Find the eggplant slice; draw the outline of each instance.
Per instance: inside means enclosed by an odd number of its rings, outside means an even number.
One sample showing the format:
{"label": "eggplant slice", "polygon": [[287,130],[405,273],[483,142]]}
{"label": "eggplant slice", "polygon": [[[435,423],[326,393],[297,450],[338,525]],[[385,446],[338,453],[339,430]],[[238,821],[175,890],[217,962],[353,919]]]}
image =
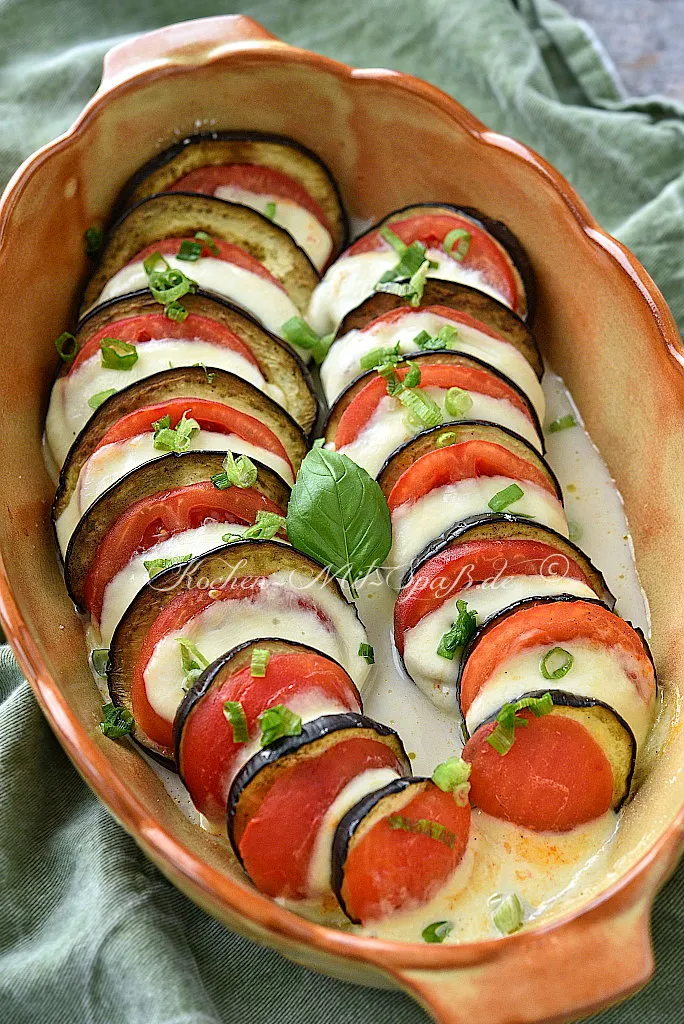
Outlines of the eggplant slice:
{"label": "eggplant slice", "polygon": [[[147,497],[208,480],[221,471],[226,452],[190,451],[180,454],[173,452],[137,467],[106,490],[89,508],[79,522],[69,542],[65,556],[65,581],[69,595],[79,610],[85,611],[84,586],[91,566],[101,544],[109,529],[130,506]],[[259,470],[255,488],[285,511],[289,498],[290,488],[282,478],[267,466],[252,460]]]}
{"label": "eggplant slice", "polygon": [[406,299],[390,293],[378,292],[369,297],[345,315],[336,332],[336,339],[342,339],[350,330],[362,330],[375,319],[395,309],[405,308],[407,312],[414,312],[428,306],[442,306],[465,313],[489,327],[516,348],[527,359],[540,380],[544,369],[542,356],[534,336],[525,322],[515,313],[492,296],[465,285],[435,278],[427,278],[420,306],[415,308],[406,303]]}
{"label": "eggplant slice", "polygon": [[248,382],[225,370],[192,366],[171,369],[152,375],[114,394],[101,405],[83,429],[72,446],[60,474],[59,484],[52,511],[53,521],[64,511],[77,485],[81,470],[108,430],[122,418],[135,410],[178,398],[197,399],[215,401],[254,417],[267,426],[282,442],[296,474],[307,450],[307,442],[303,431],[287,412],[263,392]]}
{"label": "eggplant slice", "polygon": [[402,588],[408,585],[413,577],[423,565],[447,549],[474,541],[489,540],[503,541],[508,540],[536,541],[553,547],[563,557],[578,564],[601,601],[612,611],[615,605],[615,598],[610,591],[602,574],[580,548],[550,527],[507,513],[500,513],[495,515],[475,516],[457,523],[425,547],[411,565],[401,583]]}
{"label": "eggplant slice", "polygon": [[257,811],[269,789],[284,772],[302,763],[321,755],[325,751],[350,738],[375,739],[387,745],[393,750],[402,771],[407,776],[411,774],[410,762],[400,738],[393,729],[365,716],[353,712],[336,715],[323,715],[303,725],[301,734],[282,738],[263,748],[247,761],[233,780],[228,796],[227,817],[228,836],[236,856],[240,862],[239,842],[249,821]]}
{"label": "eggplant slice", "polygon": [[[311,294],[320,277],[308,257],[287,232],[251,208],[194,193],[173,192],[150,196],[131,208],[109,231],[99,263],[85,289],[82,314],[92,308],[108,281],[147,246],[171,237],[191,237],[200,229],[212,237],[238,246],[255,258],[277,279],[302,315],[306,314]],[[188,276],[192,277],[191,263]]]}
{"label": "eggplant slice", "polygon": [[[161,571],[146,584],[131,603],[116,629],[109,648],[108,686],[112,702],[132,712],[131,687],[133,672],[145,640],[154,622],[177,595],[179,586],[188,584],[188,563]],[[270,540],[237,541],[214,549],[192,561],[192,579],[211,580],[216,590],[230,581],[257,576],[267,576],[284,569],[309,575],[313,581],[329,588],[344,604],[349,605],[337,581],[322,565],[284,543]],[[136,727],[134,737],[154,756],[168,766],[175,769],[172,752],[155,744]]]}
{"label": "eggplant slice", "polygon": [[[213,690],[219,688],[229,679],[251,664],[252,654],[255,648],[268,650],[271,654],[308,653],[327,660],[344,671],[337,661],[329,656],[302,643],[275,638],[259,638],[236,646],[209,665],[186,694],[178,709],[174,722],[174,744],[175,756],[179,774],[183,782],[183,761],[182,750],[183,730],[193,711],[202,699]],[[358,695],[359,707],[362,707],[362,699],[352,679],[348,677],[349,686]]]}
{"label": "eggplant slice", "polygon": [[[572,719],[584,727],[601,748],[611,765],[614,783],[611,806],[614,811],[618,811],[629,796],[636,763],[637,747],[635,736],[626,721],[609,705],[597,699],[579,696],[560,690],[541,689],[522,693],[518,699],[531,697],[538,698],[550,693],[554,707],[551,714]],[[495,721],[493,717],[480,724],[478,729]]]}
{"label": "eggplant slice", "polygon": [[362,797],[341,819],[335,831],[332,847],[332,889],[344,913],[354,923],[362,923],[351,915],[345,904],[342,892],[346,861],[354,844],[358,841],[378,822],[393,813],[393,805],[404,806],[406,802],[406,790],[412,789],[409,800],[420,795],[431,783],[431,779],[424,777],[403,777],[394,780],[382,787]]}
{"label": "eggplant slice", "polygon": [[[501,381],[518,395],[524,404],[540,441],[541,451],[545,450],[543,433],[539,418],[527,395],[509,378],[484,361],[472,356],[462,354],[449,349],[435,351],[410,353],[403,357],[402,361],[422,367],[432,365],[451,365],[467,367],[482,370]],[[323,433],[326,444],[334,442],[341,417],[359,393],[378,373],[372,369],[360,374],[341,392],[330,410],[323,428]],[[447,422],[441,426],[447,427]]]}
{"label": "eggplant slice", "polygon": [[483,421],[465,420],[445,424],[423,431],[398,448],[387,460],[377,476],[377,481],[387,499],[400,476],[422,456],[434,450],[446,450],[437,443],[440,436],[445,433],[456,433],[457,439],[451,443],[455,445],[472,440],[480,440],[497,444],[524,459],[542,472],[554,489],[559,501],[563,500],[560,484],[546,460],[524,439],[508,429]]}
{"label": "eggplant slice", "polygon": [[[211,319],[233,332],[251,352],[266,382],[278,386],[287,398],[286,409],[308,436],[317,426],[321,415],[321,407],[309,372],[300,358],[288,344],[270,333],[253,317],[243,309],[218,296],[199,291],[183,297],[183,304],[189,313]],[[109,300],[86,314],[79,322],[75,335],[78,348],[82,348],[93,335],[104,328],[126,318],[161,314],[164,308],[145,290]],[[69,366],[61,362],[60,377],[68,373]]]}
{"label": "eggplant slice", "polygon": [[332,259],[347,246],[348,224],[338,187],[331,173],[318,156],[310,150],[289,138],[273,134],[242,131],[214,131],[189,136],[167,148],[143,165],[132,177],[122,191],[116,205],[117,215],[153,194],[163,193],[182,177],[199,168],[218,165],[241,164],[261,166],[280,172],[298,182],[323,210],[333,239]]}

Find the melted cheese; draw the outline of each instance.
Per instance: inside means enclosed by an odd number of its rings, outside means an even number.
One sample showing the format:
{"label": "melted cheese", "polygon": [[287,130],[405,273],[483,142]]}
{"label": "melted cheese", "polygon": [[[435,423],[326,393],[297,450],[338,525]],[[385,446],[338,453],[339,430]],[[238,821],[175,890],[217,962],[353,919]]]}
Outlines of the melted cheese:
{"label": "melted cheese", "polygon": [[[426,427],[419,425],[415,427],[407,426],[407,410],[398,399],[387,395],[379,403],[372,417],[353,441],[338,450],[367,470],[370,475],[376,476],[389,455],[403,443]],[[485,420],[508,428],[519,434],[541,451],[541,442],[531,421],[509,401],[494,398],[475,392],[469,392],[474,403],[465,418],[475,420]],[[439,405],[445,425],[451,421],[444,408],[446,389],[429,387],[421,390]]]}
{"label": "melted cheese", "polygon": [[430,312],[408,312],[396,321],[378,324],[362,331],[353,330],[334,341],[321,367],[321,380],[328,403],[332,403],[345,387],[362,372],[360,361],[363,356],[377,348],[399,346],[399,351],[404,354],[420,351],[413,339],[423,330],[434,338],[445,324],[456,328],[457,335],[452,345],[453,351],[478,358],[508,377],[527,395],[542,421],[544,416],[545,402],[541,386],[532,367],[521,353],[509,342],[493,338],[471,326],[461,324]]}
{"label": "melted cheese", "polygon": [[489,582],[464,588],[455,593],[436,610],[425,616],[412,628],[406,631],[404,638],[404,661],[407,671],[421,691],[438,707],[446,711],[455,711],[455,682],[459,666],[458,651],[451,661],[436,653],[441,639],[458,617],[457,600],[466,600],[469,610],[477,612],[477,625],[481,624],[490,616],[512,604],[530,597],[570,594],[581,597],[596,598],[594,591],[582,582],[561,576],[496,576]]}
{"label": "melted cheese", "polygon": [[[170,255],[165,257],[170,267],[178,270],[190,277],[203,290],[213,292],[237,303],[260,320],[268,330],[279,336],[283,323],[292,317],[299,315],[299,311],[285,291],[270,280],[228,261],[212,257],[202,257],[190,265]],[[94,305],[98,305],[112,298],[148,288],[148,278],[141,260],[124,266],[108,281]]]}
{"label": "melted cheese", "polygon": [[594,698],[608,704],[626,721],[636,738],[638,747],[642,746],[652,722],[654,705],[645,703],[627,672],[630,666],[628,656],[619,649],[604,648],[579,642],[563,642],[563,649],[569,651],[574,660],[571,669],[562,679],[548,681],[540,672],[540,660],[553,644],[524,651],[507,660],[495,670],[473,702],[466,715],[467,730],[472,734],[479,725],[498,712],[504,704],[519,699],[523,693],[551,687],[582,697]]}
{"label": "melted cheese", "polygon": [[[491,513],[487,503],[495,494],[517,481],[501,476],[464,479],[456,483],[433,489],[415,502],[405,502],[392,513],[393,544],[388,561],[391,585],[398,589],[404,572],[425,546],[452,525],[470,516]],[[567,537],[568,529],[562,505],[556,497],[537,485],[522,480],[519,484],[525,494],[506,511],[532,516],[537,522],[548,526]]]}
{"label": "melted cheese", "polygon": [[[382,250],[341,257],[328,270],[312,294],[309,312],[311,324],[319,334],[324,335],[334,331],[347,313],[373,294],[374,286],[385,272],[394,268],[398,262],[398,255],[392,250]],[[462,283],[491,295],[500,301],[505,302],[503,296],[490,286],[481,273],[463,266],[463,264],[448,257],[442,250],[428,249],[425,257],[437,263],[437,267],[428,271],[428,276]]]}
{"label": "melted cheese", "polygon": [[219,186],[214,194],[217,198],[247,206],[264,214],[270,202],[275,204],[274,223],[284,228],[307,254],[316,268],[320,271],[329,259],[332,249],[332,238],[327,230],[314,215],[291,200],[270,194],[256,193],[234,185]]}
{"label": "melted cheese", "polygon": [[[90,506],[105,490],[134,469],[148,462],[163,456],[167,453],[154,448],[152,431],[126,440],[106,445],[96,451],[82,468],[77,485],[65,510],[56,522],[56,532],[60,549],[64,552],[78,521]],[[201,430],[191,440],[189,450],[230,451],[236,454],[244,454],[272,468],[291,485],[294,481],[291,467],[284,459],[265,449],[256,446],[236,435]]]}
{"label": "melted cheese", "polygon": [[53,385],[46,422],[46,441],[56,465],[61,466],[74,440],[94,412],[88,405],[88,398],[110,389],[121,390],[151,375],[173,368],[200,364],[228,371],[247,381],[268,395],[285,408],[289,408],[286,397],[279,386],[267,384],[258,367],[238,353],[226,347],[197,340],[158,339],[148,341],[137,346],[138,358],[129,371],[114,370],[103,367],[99,353],[86,360],[68,375],[58,378]]}
{"label": "melted cheese", "polygon": [[[358,653],[360,644],[367,642],[365,630],[356,615],[354,607],[345,603],[328,588],[312,582],[311,577],[290,570],[281,570],[268,577],[255,599],[218,600],[192,619],[181,629],[168,634],[157,644],[145,670],[144,678],[148,699],[156,712],[168,721],[172,720],[183,695],[183,677],[178,639],[184,637],[194,643],[210,662],[238,644],[265,636],[277,637],[304,643],[332,657],[342,665],[360,689],[368,674],[369,666]],[[328,628],[313,609],[298,604],[299,599],[315,603],[332,623],[332,629]]]}

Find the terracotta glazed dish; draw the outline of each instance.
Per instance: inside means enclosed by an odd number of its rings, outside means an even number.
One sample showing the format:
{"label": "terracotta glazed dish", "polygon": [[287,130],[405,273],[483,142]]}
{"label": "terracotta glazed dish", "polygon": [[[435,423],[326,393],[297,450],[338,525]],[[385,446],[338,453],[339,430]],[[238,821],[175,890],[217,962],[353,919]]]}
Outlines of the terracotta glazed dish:
{"label": "terracotta glazed dish", "polygon": [[[0,608],[4,628],[43,710],[79,772],[169,880],[228,927],[314,969],[353,982],[406,989],[442,1024],[566,1021],[632,994],[654,970],[649,921],[654,895],[677,863],[684,823],[684,741],[679,712],[684,686],[683,598],[684,524],[680,466],[684,440],[684,348],[662,296],[634,257],[601,230],[566,181],[538,156],[517,142],[489,131],[453,100],[425,82],[390,71],[357,70],[280,42],[247,17],[218,17],[169,27],[123,44],[106,55],[102,86],[71,130],[29,158],[11,180],[0,207],[0,287],[10,354],[2,377],[3,514],[0,518]],[[490,226],[500,220],[523,242],[537,285],[535,296],[527,263],[517,263],[513,273],[542,354],[568,386],[624,500],[637,568],[651,610],[651,647],[661,688],[662,743],[633,800],[626,805],[604,870],[545,921],[504,937],[447,944],[392,941],[312,923],[255,890],[227,846],[196,827],[167,794],[160,777],[129,743],[111,743],[99,730],[101,700],[83,654],[82,627],[64,586],[49,522],[54,489],[43,462],[42,435],[55,361],[54,338],[76,320],[89,270],[82,239],[90,225],[109,223],[113,208],[140,165],[199,128],[283,135],[309,150],[334,171],[343,203],[358,230],[428,198],[488,212]],[[284,411],[226,373],[214,380],[195,370],[195,391],[226,394],[245,411],[257,404],[298,466],[319,412],[307,370],[281,341],[227,303],[201,294],[191,304],[241,328],[267,379],[289,374],[298,399]],[[283,284],[287,301],[302,311],[318,275],[312,261],[276,225],[265,225],[263,262]],[[137,248],[111,247],[109,273],[115,273],[151,239],[143,237],[154,217],[173,207],[179,235],[199,210],[212,212],[219,199],[146,197],[144,181],[132,180]],[[312,160],[306,170],[309,189],[327,201],[332,250],[315,252],[320,270],[345,246],[347,226],[322,167]],[[262,465],[257,485],[262,499],[282,508],[287,495],[273,472]],[[380,471],[380,486],[389,491],[404,461],[421,454],[410,441]],[[333,438],[361,387],[352,383],[324,429]],[[85,338],[130,300],[116,299],[78,327]],[[226,245],[241,225],[264,221],[257,213],[224,214]],[[185,458],[189,474],[222,468],[217,452]],[[535,410],[517,398],[532,444],[544,448]],[[86,459],[110,423],[103,410],[80,447]],[[113,401],[127,411],[158,386],[153,380]],[[351,686],[345,728],[366,728]],[[84,568],[67,555],[67,580],[79,598]],[[405,775],[409,765],[386,729],[381,736]],[[283,557],[299,566],[302,556],[270,543],[275,569]],[[111,640],[110,657],[126,658],[125,627]],[[535,346],[521,320],[515,318],[518,346]],[[96,300],[105,278],[86,289],[84,311]],[[435,357],[425,354],[413,362],[427,373]],[[511,432],[530,460],[542,458]],[[593,589],[608,604],[602,581],[599,573]],[[182,402],[187,385],[179,379],[174,393]],[[173,456],[167,456],[167,473],[178,474]],[[453,372],[463,372],[463,359],[452,357]],[[134,480],[146,487],[144,466]],[[425,572],[419,559],[409,572]]]}

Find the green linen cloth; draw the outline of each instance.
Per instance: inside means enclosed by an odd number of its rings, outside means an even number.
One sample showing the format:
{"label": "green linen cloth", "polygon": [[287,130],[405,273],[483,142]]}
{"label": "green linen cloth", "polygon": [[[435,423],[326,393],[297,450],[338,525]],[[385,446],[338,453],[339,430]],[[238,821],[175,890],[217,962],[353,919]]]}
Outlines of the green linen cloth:
{"label": "green linen cloth", "polygon": [[[421,76],[445,89],[490,126],[533,145],[571,180],[601,223],[635,251],[662,288],[682,326],[684,322],[683,251],[684,237],[684,110],[661,98],[628,101],[589,31],[549,0],[373,0],[260,0],[238,3],[198,0],[188,6],[166,0],[123,0],[105,5],[86,0],[0,0],[0,177],[5,181],[24,156],[66,128],[98,85],[104,51],[127,36],[186,18],[241,12],[250,14],[283,39],[357,65],[392,67]],[[221,1022],[367,1024],[426,1022],[426,1014],[402,994],[362,989],[313,974],[223,929],[168,884],[78,778],[47,726],[7,647],[0,652],[0,1021],[10,1024],[217,1024]],[[680,871],[659,897],[653,920],[658,969],[656,980],[631,1001],[592,1019],[603,1024],[671,1024],[682,1019],[684,996],[681,961],[684,944],[684,872]]]}

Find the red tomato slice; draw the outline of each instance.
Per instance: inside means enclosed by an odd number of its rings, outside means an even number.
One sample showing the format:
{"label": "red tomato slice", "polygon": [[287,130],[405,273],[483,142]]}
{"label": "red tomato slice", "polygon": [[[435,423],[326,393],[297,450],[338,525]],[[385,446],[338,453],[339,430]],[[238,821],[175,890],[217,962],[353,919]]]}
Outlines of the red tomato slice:
{"label": "red tomato slice", "polygon": [[585,642],[624,654],[623,667],[644,701],[649,704],[655,697],[655,681],[654,670],[640,637],[631,625],[602,605],[579,600],[540,603],[522,608],[506,616],[487,630],[466,661],[460,683],[460,701],[463,714],[467,713],[474,699],[501,665],[518,654],[534,648],[550,648],[574,641]]}
{"label": "red tomato slice", "polygon": [[[279,279],[273,276],[261,262],[239,246],[219,239],[212,239],[219,253],[213,252],[206,244],[202,252],[202,257],[209,257],[231,263],[268,281],[284,291],[283,285]],[[171,237],[156,242],[146,247],[134,256],[128,264],[141,262],[149,256],[157,252],[164,256],[177,255],[183,240],[197,241],[193,238]],[[187,276],[192,278],[193,262],[187,262]]]}
{"label": "red tomato slice", "polygon": [[536,831],[566,831],[600,816],[610,809],[613,790],[613,772],[609,761],[600,746],[584,726],[576,720],[552,714],[537,719],[529,710],[520,714],[529,721],[527,727],[515,729],[515,741],[507,754],[501,755],[486,741],[496,723],[483,725],[466,744],[461,756],[472,765],[470,779],[470,797],[472,804],[490,815]]}
{"label": "red tomato slice", "polygon": [[187,418],[194,418],[204,430],[226,434],[234,434],[254,445],[281,457],[293,468],[286,451],[279,439],[266,425],[256,418],[231,407],[210,400],[187,398],[177,398],[135,410],[122,418],[107,431],[98,444],[95,451],[106,445],[124,441],[151,431],[154,423],[167,414],[171,417],[171,424],[174,428],[185,413]]}
{"label": "red tomato slice", "polygon": [[358,712],[362,710],[358,691],[343,668],[324,656],[311,651],[301,652],[271,653],[264,677],[251,677],[249,665],[227,677],[196,702],[183,724],[180,746],[183,779],[195,806],[208,818],[217,823],[225,823],[227,793],[246,745],[233,742],[233,731],[223,712],[224,701],[240,701],[248,725],[250,742],[256,738],[258,731],[257,718],[267,708],[280,704],[291,705],[292,701],[310,696],[330,708],[330,713]]}
{"label": "red tomato slice", "polygon": [[100,353],[100,343],[103,338],[112,337],[136,346],[151,340],[170,339],[193,341],[201,341],[234,351],[258,368],[259,364],[249,347],[236,336],[231,330],[208,317],[190,313],[184,322],[173,321],[161,313],[157,313],[130,317],[111,323],[94,333],[80,350],[68,369],[70,374],[87,360]]}
{"label": "red tomato slice", "polygon": [[345,864],[342,897],[351,916],[364,924],[381,919],[398,910],[408,910],[426,903],[445,885],[460,862],[467,846],[470,826],[470,806],[458,806],[451,793],[446,793],[431,783],[426,789],[396,813],[406,818],[435,820],[456,836],[453,847],[428,835],[391,828],[388,822],[389,814],[376,823],[358,842],[353,843]]}
{"label": "red tomato slice", "polygon": [[288,200],[307,210],[331,233],[325,213],[317,202],[300,183],[283,173],[272,168],[260,165],[242,164],[229,164],[225,165],[211,165],[195,169],[173,183],[166,191],[190,191],[213,196],[220,187],[231,186],[240,188],[258,195],[269,195]]}
{"label": "red tomato slice", "polygon": [[[469,248],[462,262],[463,268],[480,272],[489,285],[495,289],[515,312],[523,305],[524,296],[520,294],[520,288],[511,258],[506,251],[488,232],[466,216],[453,213],[436,213],[419,215],[393,221],[387,227],[407,245],[417,241],[422,243],[426,248],[443,250],[444,239],[454,228],[468,231],[471,236]],[[363,236],[348,249],[344,255],[348,256],[391,248],[377,229]]]}
{"label": "red tomato slice", "polygon": [[[483,369],[452,364],[432,364],[421,366],[421,379],[420,388],[441,388],[445,390],[453,386],[509,402],[533,423],[528,406],[518,392],[499,378]],[[386,380],[377,374],[357,394],[341,416],[335,436],[335,443],[337,450],[353,442],[369,422],[383,398],[387,395]],[[408,372],[409,367],[400,367],[395,372],[402,381]]]}
{"label": "red tomato slice", "polygon": [[419,457],[398,479],[391,491],[388,500],[390,512],[406,502],[414,502],[434,489],[467,479],[494,476],[500,476],[519,481],[527,481],[540,487],[557,497],[553,484],[538,467],[496,443],[482,440],[469,440],[429,452]]}
{"label": "red tomato slice", "polygon": [[423,565],[400,593],[395,605],[394,616],[394,632],[396,647],[403,654],[405,633],[417,625],[420,620],[440,608],[445,602],[454,598],[467,588],[489,581],[524,575],[555,577],[577,580],[591,587],[591,582],[578,564],[550,545],[536,540],[481,540],[466,542],[440,552]]}
{"label": "red tomato slice", "polygon": [[[137,723],[151,739],[172,753],[173,735],[173,721],[164,719],[154,710],[147,697],[144,675],[148,663],[157,645],[165,636],[182,628],[216,601],[256,600],[266,577],[238,577],[221,584],[220,589],[203,589],[199,585],[178,594],[157,618],[142,644],[132,675],[131,696],[134,717]],[[303,611],[315,614],[332,633],[334,626],[317,604],[296,592],[296,604]],[[228,610],[225,614],[234,614]]]}
{"label": "red tomato slice", "polygon": [[252,525],[259,510],[269,511],[284,515],[284,511],[255,489],[231,487],[221,491],[208,480],[187,486],[162,492],[145,498],[129,507],[111,527],[101,542],[85,583],[84,592],[86,606],[95,620],[99,620],[106,586],[133,557],[175,534],[198,527],[208,520],[220,522],[234,522]]}
{"label": "red tomato slice", "polygon": [[471,328],[489,337],[510,345],[506,338],[487,325],[468,314],[445,306],[436,305],[428,306],[422,306],[418,309],[414,308],[407,304],[390,310],[370,321],[362,329],[362,334],[377,326],[392,324],[410,315],[421,315],[425,313],[430,313]]}
{"label": "red tomato slice", "polygon": [[293,899],[304,899],[310,894],[308,873],[316,838],[324,815],[342,789],[359,774],[370,769],[389,767],[400,772],[401,767],[390,747],[378,740],[367,738],[350,738],[333,745],[313,760],[308,760],[283,772],[268,790],[256,815],[250,819],[242,835],[236,837],[245,868],[257,888],[268,895]]}

